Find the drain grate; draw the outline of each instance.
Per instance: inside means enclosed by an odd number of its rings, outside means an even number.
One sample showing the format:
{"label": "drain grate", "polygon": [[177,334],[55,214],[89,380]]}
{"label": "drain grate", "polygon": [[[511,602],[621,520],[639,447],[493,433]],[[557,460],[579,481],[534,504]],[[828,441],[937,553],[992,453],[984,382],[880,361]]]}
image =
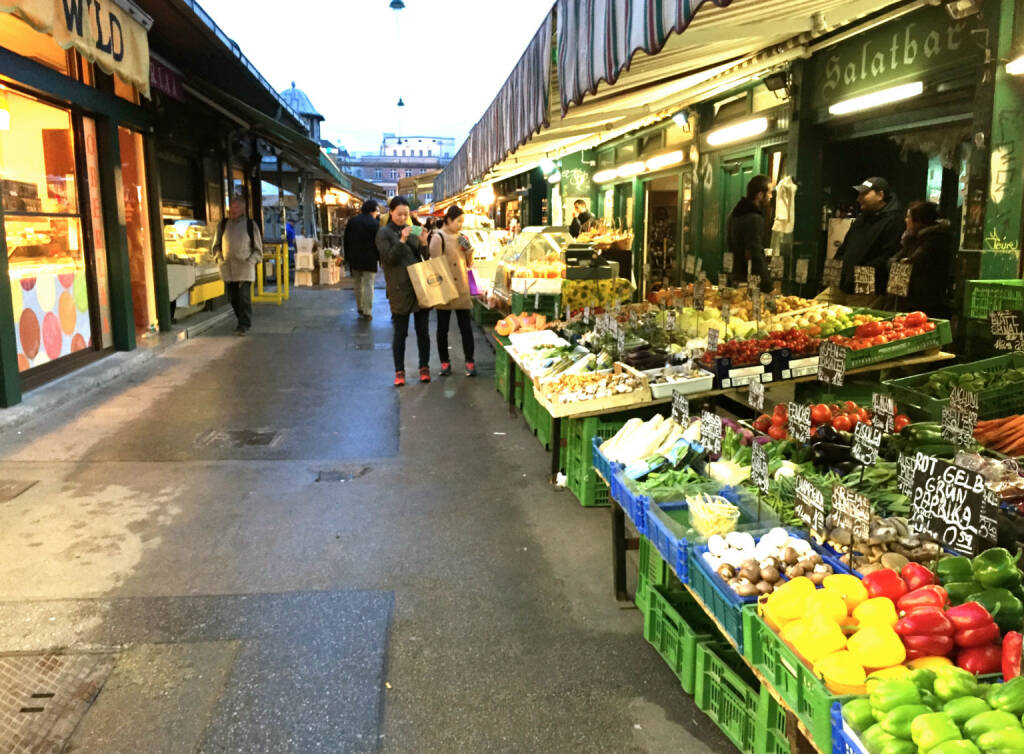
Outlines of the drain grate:
{"label": "drain grate", "polygon": [[246,430],[242,429],[230,430],[219,430],[213,429],[201,432],[195,437],[194,446],[201,447],[236,448],[249,447],[272,447],[277,445],[282,435],[282,431],[274,430]]}
{"label": "drain grate", "polygon": [[345,483],[365,476],[372,468],[368,466],[345,466],[326,469],[320,469],[315,480],[318,483]]}
{"label": "drain grate", "polygon": [[0,657],[0,751],[16,754],[60,752],[83,716],[102,688],[115,664],[116,656],[110,652],[85,654],[43,655],[20,655]]}
{"label": "drain grate", "polygon": [[38,480],[27,481],[11,480],[6,481],[0,481],[0,503],[11,501],[38,483]]}
{"label": "drain grate", "polygon": [[391,347],[391,343],[383,342],[385,343],[377,342],[374,343],[358,342],[347,344],[347,350],[352,350],[367,351],[372,350],[376,351],[389,350]]}

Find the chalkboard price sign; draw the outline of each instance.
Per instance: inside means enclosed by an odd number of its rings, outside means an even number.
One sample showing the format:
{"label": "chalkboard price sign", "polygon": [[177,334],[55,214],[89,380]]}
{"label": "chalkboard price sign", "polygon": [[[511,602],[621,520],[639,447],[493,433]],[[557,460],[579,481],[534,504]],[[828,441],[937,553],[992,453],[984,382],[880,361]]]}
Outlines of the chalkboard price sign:
{"label": "chalkboard price sign", "polygon": [[794,277],[796,282],[800,284],[806,284],[809,277],[809,259],[805,258],[796,260]]}
{"label": "chalkboard price sign", "polygon": [[730,274],[733,272],[734,258],[734,253],[726,251],[723,255],[723,269],[725,273]]}
{"label": "chalkboard price sign", "polygon": [[673,308],[666,311],[665,318],[665,327],[667,331],[671,332],[675,331],[677,318],[676,312]]}
{"label": "chalkboard price sign", "polygon": [[827,340],[821,343],[818,356],[818,380],[825,384],[840,387],[844,384],[846,364],[846,348]]}
{"label": "chalkboard price sign", "polygon": [[728,287],[728,275],[725,273],[718,273],[718,285],[719,289],[723,289]]}
{"label": "chalkboard price sign", "polygon": [[692,275],[695,273],[696,259],[695,254],[687,257],[684,264],[684,268],[686,273]]}
{"label": "chalkboard price sign", "polygon": [[770,481],[768,460],[763,444],[759,443],[754,443],[752,449],[751,474],[751,480],[756,488],[764,493],[768,492]]}
{"label": "chalkboard price sign", "polygon": [[911,264],[903,262],[896,262],[890,268],[887,290],[888,294],[899,297],[907,297],[912,269]]}
{"label": "chalkboard price sign", "polygon": [[892,396],[885,394],[874,393],[872,396],[872,425],[888,433],[894,432],[894,425],[895,405]]}
{"label": "chalkboard price sign", "polygon": [[706,411],[702,411],[701,416],[701,443],[708,452],[713,455],[717,455],[721,453],[722,436],[722,422],[721,417],[712,412]]}
{"label": "chalkboard price sign", "polygon": [[801,475],[797,475],[795,482],[795,513],[812,532],[823,532],[825,527],[825,503],[823,494],[813,483]]}
{"label": "chalkboard price sign", "polygon": [[854,266],[854,284],[855,294],[872,295],[876,294],[876,273],[875,268],[867,266]]}
{"label": "chalkboard price sign", "polygon": [[705,292],[706,284],[705,280],[701,278],[694,283],[694,293],[693,308],[697,311],[703,311],[705,307]]}
{"label": "chalkboard price sign", "polygon": [[994,348],[1003,351],[1024,351],[1024,311],[1003,310],[1005,311],[993,311],[989,313],[991,328],[991,332],[995,339]]}
{"label": "chalkboard price sign", "polygon": [[685,394],[678,391],[673,391],[672,408],[672,419],[677,423],[684,426],[688,425],[690,414],[689,401]]}
{"label": "chalkboard price sign", "polygon": [[788,405],[788,420],[789,432],[793,439],[799,442],[809,442],[811,421],[809,404],[799,404],[791,401]]}
{"label": "chalkboard price sign", "polygon": [[754,409],[758,411],[763,411],[765,402],[765,391],[764,384],[758,381],[749,383],[748,394],[748,404]]}
{"label": "chalkboard price sign", "polygon": [[854,541],[863,542],[868,541],[870,523],[872,512],[870,501],[867,497],[842,485],[836,484],[833,488],[831,515],[836,525],[848,529],[852,532]]}
{"label": "chalkboard price sign", "polygon": [[[994,530],[990,507],[991,501],[983,477],[980,473],[961,468],[922,453],[914,455],[914,478],[910,496],[911,506],[910,523],[915,532],[929,536],[942,545],[964,555],[974,556],[987,547]],[[983,522],[983,517],[992,520]]]}
{"label": "chalkboard price sign", "polygon": [[977,394],[965,390],[959,387],[955,387],[951,389],[948,407],[942,409],[941,421],[943,438],[949,441],[964,446],[970,445],[973,441],[973,435],[978,415],[978,401]]}
{"label": "chalkboard price sign", "polygon": [[863,423],[858,423],[854,431],[854,443],[851,454],[859,462],[864,465],[874,465],[877,461],[883,434],[882,430],[871,425]]}
{"label": "chalkboard price sign", "polygon": [[731,317],[731,308],[728,302],[722,302],[720,310],[721,314],[720,315],[723,322],[727,325],[729,324]]}
{"label": "chalkboard price sign", "polygon": [[770,272],[773,280],[782,280],[784,273],[784,269],[785,259],[779,254],[771,256],[770,263]]}
{"label": "chalkboard price sign", "polygon": [[828,287],[838,287],[841,281],[842,267],[842,260],[830,259],[824,263],[823,276],[823,284]]}
{"label": "chalkboard price sign", "polygon": [[912,493],[915,469],[914,456],[901,453],[898,458],[897,465],[897,477],[898,489],[901,494],[909,497]]}
{"label": "chalkboard price sign", "polygon": [[707,350],[713,353],[717,351],[719,342],[719,331],[715,328],[709,328],[707,335]]}
{"label": "chalkboard price sign", "polygon": [[748,288],[752,297],[755,290],[760,291],[761,277],[755,274],[748,275]]}

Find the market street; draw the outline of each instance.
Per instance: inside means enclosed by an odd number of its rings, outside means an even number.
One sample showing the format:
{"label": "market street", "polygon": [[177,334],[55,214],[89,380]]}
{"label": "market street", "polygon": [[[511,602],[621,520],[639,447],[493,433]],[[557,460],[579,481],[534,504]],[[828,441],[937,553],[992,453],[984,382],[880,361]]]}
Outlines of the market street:
{"label": "market street", "polygon": [[[0,497],[0,673],[32,675],[28,655],[62,651],[101,692],[71,734],[68,752],[317,751],[732,751],[732,746],[681,690],[674,674],[642,637],[642,614],[619,606],[612,597],[608,511],[581,508],[571,494],[548,485],[546,453],[493,389],[493,355],[477,332],[479,378],[437,378],[428,386],[391,387],[390,323],[383,291],[377,289],[373,322],[357,321],[352,291],[297,289],[285,307],[257,305],[252,335],[237,339],[228,325],[165,351],[142,371],[37,421],[0,435],[0,478],[8,483]],[[87,705],[68,705],[66,734]]]}

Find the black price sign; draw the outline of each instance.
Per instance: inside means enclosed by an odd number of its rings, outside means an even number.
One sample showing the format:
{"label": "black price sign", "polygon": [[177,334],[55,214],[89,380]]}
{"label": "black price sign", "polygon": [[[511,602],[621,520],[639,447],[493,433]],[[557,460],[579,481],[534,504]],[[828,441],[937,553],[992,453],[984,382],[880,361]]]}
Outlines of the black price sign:
{"label": "black price sign", "polygon": [[894,431],[895,404],[891,395],[875,393],[872,396],[872,425],[889,434]]}
{"label": "black price sign", "polygon": [[705,292],[706,284],[705,280],[701,278],[694,283],[694,291],[693,308],[697,311],[703,311],[705,307]]}
{"label": "black price sign", "polygon": [[877,461],[883,434],[882,430],[871,425],[860,422],[856,426],[854,432],[854,444],[850,454],[863,465],[874,465]]}
{"label": "black price sign", "polygon": [[840,285],[842,272],[842,260],[834,259],[829,259],[824,263],[823,276],[823,284],[827,287],[837,287]]}
{"label": "black price sign", "polygon": [[788,423],[790,435],[798,442],[810,442],[811,412],[810,404],[799,404],[791,401],[788,405]]}
{"label": "black price sign", "polygon": [[751,479],[755,487],[764,493],[768,492],[770,481],[768,460],[763,444],[759,443],[754,443],[752,449],[751,474]]}
{"label": "black price sign", "polygon": [[875,268],[868,266],[854,266],[854,289],[855,294],[868,295],[874,295],[876,292],[876,275]]}
{"label": "black price sign", "polygon": [[869,498],[842,485],[836,484],[833,488],[833,493],[831,503],[831,515],[836,525],[852,531],[854,541],[865,542],[869,539],[869,531],[872,511]]}
{"label": "black price sign", "polygon": [[717,351],[719,342],[719,331],[715,328],[709,328],[707,334],[707,350],[713,353]]}
{"label": "black price sign", "polygon": [[729,324],[731,317],[731,310],[730,305],[726,302],[721,303],[721,318],[723,322],[727,325]]}
{"label": "black price sign", "polygon": [[722,436],[722,422],[721,417],[712,412],[706,411],[702,411],[701,416],[701,442],[707,452],[713,455],[721,454]]}
{"label": "black price sign", "polygon": [[825,527],[825,503],[823,494],[813,483],[801,475],[797,475],[795,482],[795,511],[797,515],[807,526],[813,532],[823,532]]}
{"label": "black price sign", "polygon": [[944,546],[962,554],[974,556],[987,547],[989,542],[994,540],[995,529],[991,498],[987,490],[984,477],[980,473],[958,467],[933,457],[918,453],[914,456],[914,478],[910,496],[911,506],[910,523],[915,532],[929,536]]}
{"label": "black price sign", "polygon": [[780,255],[773,255],[770,259],[770,273],[773,280],[782,280],[784,273],[784,258]]}
{"label": "black price sign", "polygon": [[733,270],[734,262],[734,253],[726,251],[723,255],[723,268],[725,272],[731,274]]}
{"label": "black price sign", "polygon": [[761,277],[758,275],[752,274],[748,276],[748,289],[750,293],[751,297],[753,297],[755,291],[760,291]]}
{"label": "black price sign", "polygon": [[951,390],[948,407],[942,409],[941,423],[943,439],[965,447],[973,442],[973,435],[978,416],[978,401],[977,394],[955,387]]}
{"label": "black price sign", "polygon": [[725,273],[718,273],[718,285],[719,289],[723,289],[728,287],[728,275]]}
{"label": "black price sign", "polygon": [[899,262],[895,262],[890,268],[888,283],[886,292],[890,295],[901,297],[906,297],[908,293],[912,267],[911,263]]}
{"label": "black price sign", "polygon": [[844,384],[846,364],[846,348],[827,340],[821,343],[818,356],[818,380],[825,384],[840,387]]}
{"label": "black price sign", "polygon": [[671,331],[675,331],[676,327],[676,322],[677,318],[676,311],[673,309],[666,310],[665,323],[666,330]]}
{"label": "black price sign", "polygon": [[809,277],[809,261],[807,258],[797,259],[795,266],[795,281],[800,284],[806,284]]}
{"label": "black price sign", "polygon": [[689,423],[690,409],[688,399],[683,393],[677,391],[673,391],[672,406],[672,419],[677,423],[685,427]]}
{"label": "black price sign", "polygon": [[763,411],[765,402],[765,389],[764,384],[758,381],[749,383],[748,390],[748,404],[757,411]]}
{"label": "black price sign", "polygon": [[1024,321],[1024,312],[1012,310],[990,312],[991,332],[995,339],[994,347],[998,350],[1007,351],[1024,351],[1024,329],[1022,325]]}
{"label": "black price sign", "polygon": [[901,453],[898,458],[897,465],[897,477],[898,489],[901,494],[909,497],[912,493],[915,467],[914,456]]}

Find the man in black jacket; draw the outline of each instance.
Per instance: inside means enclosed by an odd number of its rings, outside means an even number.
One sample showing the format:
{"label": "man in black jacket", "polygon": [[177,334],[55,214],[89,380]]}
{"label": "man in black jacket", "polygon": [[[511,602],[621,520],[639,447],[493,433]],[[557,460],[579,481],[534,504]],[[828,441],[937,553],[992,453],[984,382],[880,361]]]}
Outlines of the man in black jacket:
{"label": "man in black jacket", "polygon": [[379,260],[379,256],[375,241],[377,233],[380,228],[378,218],[380,214],[378,203],[371,198],[363,204],[359,215],[350,219],[346,226],[344,236],[344,253],[352,273],[357,306],[360,318],[372,318],[374,280]]}
{"label": "man in black jacket", "polygon": [[574,202],[573,209],[573,219],[569,229],[570,234],[575,240],[581,233],[589,230],[593,219],[592,215],[588,212],[586,202],[579,199]]}
{"label": "man in black jacket", "polygon": [[[884,300],[887,285],[890,261],[901,251],[901,239],[905,230],[904,216],[898,200],[885,178],[871,177],[854,187],[857,192],[861,214],[854,220],[836,254],[836,258],[842,260],[840,290],[845,294],[843,303],[853,306],[872,306]],[[855,294],[855,273],[853,269],[858,266],[875,268],[875,294]]]}
{"label": "man in black jacket", "polygon": [[760,288],[763,293],[771,292],[773,285],[768,261],[764,253],[766,241],[766,224],[765,211],[771,201],[774,191],[774,184],[768,176],[756,175],[748,182],[746,196],[739,201],[728,218],[726,232],[726,248],[733,256],[732,278],[734,282],[745,282],[748,278],[748,260],[750,263],[751,273],[760,276]]}

